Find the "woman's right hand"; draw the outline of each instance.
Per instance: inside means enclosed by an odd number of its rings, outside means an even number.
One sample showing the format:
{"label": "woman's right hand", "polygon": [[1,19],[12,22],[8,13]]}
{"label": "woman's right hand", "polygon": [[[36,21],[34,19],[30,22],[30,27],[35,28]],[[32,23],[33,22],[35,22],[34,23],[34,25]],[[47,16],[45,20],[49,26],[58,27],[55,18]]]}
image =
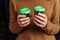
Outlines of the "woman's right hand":
{"label": "woman's right hand", "polygon": [[18,25],[21,27],[25,27],[29,25],[30,23],[30,18],[28,17],[25,16],[27,15],[18,15],[17,18]]}

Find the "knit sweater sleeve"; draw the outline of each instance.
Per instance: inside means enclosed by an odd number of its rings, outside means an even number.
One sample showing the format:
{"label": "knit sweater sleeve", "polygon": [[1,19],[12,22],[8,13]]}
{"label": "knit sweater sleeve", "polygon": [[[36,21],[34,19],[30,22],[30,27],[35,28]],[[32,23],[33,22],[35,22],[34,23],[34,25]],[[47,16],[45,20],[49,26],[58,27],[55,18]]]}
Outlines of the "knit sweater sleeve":
{"label": "knit sweater sleeve", "polygon": [[[53,15],[52,15],[53,17],[50,18],[54,18],[51,21],[49,19],[47,24],[47,27],[43,29],[46,33],[48,33],[48,34],[55,34],[59,32],[59,0],[55,0],[55,5],[54,4]],[[54,15],[54,16],[53,15]]]}
{"label": "knit sweater sleeve", "polygon": [[9,28],[12,33],[18,33],[22,30],[24,29],[22,27],[21,29],[18,25],[16,18],[17,18],[16,15],[15,10],[14,12],[14,7],[12,1],[13,0],[10,0],[9,9],[9,15],[10,13],[9,18]]}

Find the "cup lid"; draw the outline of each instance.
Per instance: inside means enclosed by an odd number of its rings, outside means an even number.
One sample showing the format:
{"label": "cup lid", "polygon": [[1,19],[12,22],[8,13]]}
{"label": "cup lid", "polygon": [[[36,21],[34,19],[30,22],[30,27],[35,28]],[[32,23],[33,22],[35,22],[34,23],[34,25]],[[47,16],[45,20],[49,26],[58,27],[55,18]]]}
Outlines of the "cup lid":
{"label": "cup lid", "polygon": [[19,10],[20,14],[30,14],[30,11],[32,11],[28,8],[23,8]]}
{"label": "cup lid", "polygon": [[34,9],[34,11],[45,11],[45,8],[42,6],[35,6]]}

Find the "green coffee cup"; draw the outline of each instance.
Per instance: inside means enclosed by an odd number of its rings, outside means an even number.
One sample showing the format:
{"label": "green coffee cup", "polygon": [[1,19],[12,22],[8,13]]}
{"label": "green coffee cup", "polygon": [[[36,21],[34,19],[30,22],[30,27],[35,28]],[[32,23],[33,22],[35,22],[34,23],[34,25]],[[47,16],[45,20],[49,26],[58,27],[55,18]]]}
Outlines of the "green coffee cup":
{"label": "green coffee cup", "polygon": [[19,13],[22,15],[26,15],[28,17],[30,14],[31,10],[28,8],[23,8],[19,10]]}
{"label": "green coffee cup", "polygon": [[44,13],[45,9],[43,6],[35,6],[34,9],[34,13],[35,15],[39,13]]}

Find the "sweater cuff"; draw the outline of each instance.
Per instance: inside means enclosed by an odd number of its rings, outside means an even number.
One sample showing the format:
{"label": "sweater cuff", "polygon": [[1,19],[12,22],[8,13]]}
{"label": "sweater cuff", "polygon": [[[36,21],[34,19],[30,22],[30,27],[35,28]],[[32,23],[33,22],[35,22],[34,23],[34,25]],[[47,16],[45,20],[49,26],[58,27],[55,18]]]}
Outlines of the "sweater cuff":
{"label": "sweater cuff", "polygon": [[46,27],[42,28],[45,32],[49,33],[51,29],[50,25],[51,27],[50,23],[51,24],[48,20]]}

